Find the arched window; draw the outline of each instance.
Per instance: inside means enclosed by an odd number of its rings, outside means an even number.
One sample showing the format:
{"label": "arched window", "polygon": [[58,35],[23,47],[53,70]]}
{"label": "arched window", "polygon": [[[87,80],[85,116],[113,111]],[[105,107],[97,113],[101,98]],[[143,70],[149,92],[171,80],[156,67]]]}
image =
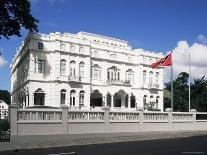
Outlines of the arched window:
{"label": "arched window", "polygon": [[109,80],[116,81],[120,81],[120,71],[121,70],[117,69],[118,68],[114,66],[110,68],[108,68],[107,73],[107,79]]}
{"label": "arched window", "polygon": [[70,51],[73,52],[75,52],[75,45],[71,45],[70,47]]}
{"label": "arched window", "polygon": [[158,108],[159,100],[159,96],[156,97],[155,108]]}
{"label": "arched window", "polygon": [[60,75],[65,75],[66,71],[66,60],[62,59],[60,62]]}
{"label": "arched window", "polygon": [[98,51],[94,51],[94,57],[98,57],[99,56],[99,52]]}
{"label": "arched window", "polygon": [[82,89],[79,94],[79,103],[80,105],[84,105],[84,93],[85,93]]}
{"label": "arched window", "polygon": [[150,71],[149,76],[149,86],[152,87],[153,85],[153,73],[154,72]]}
{"label": "arched window", "polygon": [[153,101],[153,97],[155,96],[151,95],[150,98],[150,103],[154,102]]}
{"label": "arched window", "polygon": [[44,91],[40,88],[36,90],[34,94],[34,105],[44,105],[45,103],[45,95]]}
{"label": "arched window", "polygon": [[159,83],[159,72],[156,72],[156,85],[160,84]]}
{"label": "arched window", "polygon": [[126,71],[126,81],[132,82],[133,84],[134,80],[134,72],[130,69]]}
{"label": "arched window", "polygon": [[144,70],[143,73],[143,84],[146,84],[146,70]]}
{"label": "arched window", "polygon": [[95,64],[92,68],[92,78],[95,79],[101,79],[102,77],[102,73],[101,75],[102,71],[102,70],[100,66],[96,64],[96,66]]}
{"label": "arched window", "polygon": [[75,90],[71,90],[70,95],[70,106],[75,106],[75,97],[76,93]]}
{"label": "arched window", "polygon": [[84,62],[80,62],[79,67],[79,73],[80,77],[84,77]]}
{"label": "arched window", "polygon": [[85,52],[85,48],[84,47],[80,47],[79,52],[80,50],[80,54],[84,54]]}
{"label": "arched window", "polygon": [[71,61],[70,64],[70,76],[76,76],[76,72],[75,65],[76,65],[75,61]]}
{"label": "arched window", "polygon": [[61,52],[62,51],[66,51],[66,45],[65,44],[61,44],[60,47]]}
{"label": "arched window", "polygon": [[64,89],[62,89],[60,93],[60,104],[65,104],[66,98],[66,90]]}
{"label": "arched window", "polygon": [[147,95],[144,95],[143,100],[143,105],[144,109],[147,108]]}

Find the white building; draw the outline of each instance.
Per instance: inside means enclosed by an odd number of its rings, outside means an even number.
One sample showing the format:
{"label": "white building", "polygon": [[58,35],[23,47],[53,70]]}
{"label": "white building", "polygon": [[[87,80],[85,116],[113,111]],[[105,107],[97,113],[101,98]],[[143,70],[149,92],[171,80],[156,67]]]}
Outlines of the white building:
{"label": "white building", "polygon": [[8,111],[8,105],[2,100],[0,100],[0,119],[4,119],[8,117],[8,113],[9,109]]}
{"label": "white building", "polygon": [[113,109],[125,109],[132,110],[136,108],[145,108],[149,106],[163,110],[163,68],[153,69],[149,67],[150,64],[163,57],[162,53],[157,53],[146,51],[142,49],[134,49],[129,45],[127,41],[90,33],[82,32],[75,34],[67,33],[61,34],[57,32],[48,35],[44,34],[30,33],[22,44],[14,58],[11,65],[11,80],[12,102],[18,104],[24,108],[30,106],[42,105],[49,106],[58,107],[62,104],[66,104],[72,108],[79,108],[83,109],[98,108],[108,105]]}

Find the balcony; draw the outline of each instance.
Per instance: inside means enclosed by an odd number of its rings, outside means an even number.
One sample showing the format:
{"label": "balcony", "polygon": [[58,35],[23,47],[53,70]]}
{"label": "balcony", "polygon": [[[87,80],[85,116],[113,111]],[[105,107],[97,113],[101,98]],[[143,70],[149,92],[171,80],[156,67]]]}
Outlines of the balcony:
{"label": "balcony", "polygon": [[81,77],[79,76],[68,76],[68,81],[71,82],[81,82]]}
{"label": "balcony", "polygon": [[130,83],[130,81],[116,80],[114,80],[108,79],[106,82],[107,85],[118,85],[129,86],[133,85]]}
{"label": "balcony", "polygon": [[151,84],[153,83],[149,84],[148,88],[150,89],[154,89],[155,90],[160,89],[160,88],[159,84]]}

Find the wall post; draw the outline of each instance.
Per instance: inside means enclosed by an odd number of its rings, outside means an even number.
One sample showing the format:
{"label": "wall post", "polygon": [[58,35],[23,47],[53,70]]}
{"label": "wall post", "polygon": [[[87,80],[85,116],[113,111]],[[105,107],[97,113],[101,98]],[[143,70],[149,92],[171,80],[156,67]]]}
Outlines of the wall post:
{"label": "wall post", "polygon": [[172,112],[168,112],[168,120],[169,126],[168,127],[168,131],[172,131],[172,124],[173,126],[172,122],[173,124],[173,119]]}
{"label": "wall post", "polygon": [[143,131],[143,126],[144,112],[143,111],[139,111],[139,117],[140,129],[138,130]]}
{"label": "wall post", "polygon": [[193,130],[196,130],[196,112],[193,112]]}
{"label": "wall post", "polygon": [[9,107],[10,111],[10,132],[12,133],[9,133],[13,136],[18,135],[18,120],[17,116],[18,118],[17,114],[18,106],[16,103],[12,103]]}
{"label": "wall post", "polygon": [[104,133],[109,133],[109,129],[110,117],[109,113],[110,109],[110,107],[108,106],[106,106],[102,108],[104,111]]}
{"label": "wall post", "polygon": [[62,118],[61,116],[62,124],[62,134],[68,134],[68,106],[64,104],[60,106],[60,107],[62,111]]}

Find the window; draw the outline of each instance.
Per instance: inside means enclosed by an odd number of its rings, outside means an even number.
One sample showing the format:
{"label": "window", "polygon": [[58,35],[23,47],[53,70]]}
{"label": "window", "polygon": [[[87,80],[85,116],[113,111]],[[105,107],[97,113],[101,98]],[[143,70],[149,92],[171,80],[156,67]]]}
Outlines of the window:
{"label": "window", "polygon": [[45,69],[45,60],[39,59],[35,59],[35,73],[44,73]]}
{"label": "window", "polygon": [[102,73],[101,75],[102,70],[100,66],[99,68],[99,65],[94,65],[92,68],[92,78],[95,79],[101,79],[102,77]]}
{"label": "window", "polygon": [[134,72],[130,69],[126,71],[126,81],[134,82]]}
{"label": "window", "polygon": [[119,81],[120,79],[120,70],[118,69],[114,66],[112,67],[107,70],[107,73],[108,77],[107,75],[108,80],[110,80]]}
{"label": "window", "polygon": [[79,75],[82,77],[84,77],[84,62],[80,62],[79,67]]}
{"label": "window", "polygon": [[150,98],[150,103],[154,102],[153,101],[153,95],[151,95]]}
{"label": "window", "polygon": [[43,50],[43,43],[42,42],[38,42],[38,48],[39,50]]}
{"label": "window", "polygon": [[66,51],[66,45],[65,44],[61,44],[60,46],[60,50],[65,51]]}
{"label": "window", "polygon": [[149,76],[149,85],[152,86],[153,86],[153,73],[154,72],[150,71]]}
{"label": "window", "polygon": [[75,52],[75,46],[73,45],[70,46],[70,51],[73,52]]}
{"label": "window", "polygon": [[75,61],[71,61],[70,66],[70,76],[76,76],[76,74],[75,65],[76,65]]}
{"label": "window", "polygon": [[44,105],[45,100],[45,96],[44,91],[40,88],[36,90],[34,94],[34,105]]}
{"label": "window", "polygon": [[66,90],[64,89],[62,89],[60,93],[60,104],[65,104],[66,98]]}
{"label": "window", "polygon": [[143,73],[143,84],[146,84],[146,70],[144,70]]}
{"label": "window", "polygon": [[75,90],[71,90],[70,95],[70,106],[74,106],[75,104],[75,94],[76,94]]}
{"label": "window", "polygon": [[79,103],[80,105],[84,105],[84,91],[80,91],[79,98]]}
{"label": "window", "polygon": [[99,55],[98,51],[94,51],[94,57],[98,57]]}
{"label": "window", "polygon": [[80,53],[80,54],[84,54],[85,52],[85,51],[84,47],[80,47],[80,51],[79,49]]}
{"label": "window", "polygon": [[159,83],[159,72],[156,72],[156,85],[160,84]]}
{"label": "window", "polygon": [[155,108],[158,108],[159,98],[159,96],[157,96],[156,99]]}
{"label": "window", "polygon": [[115,54],[111,54],[110,57],[115,60],[117,59],[117,55]]}
{"label": "window", "polygon": [[65,75],[66,71],[66,60],[62,59],[60,62],[60,75]]}
{"label": "window", "polygon": [[93,78],[96,79],[98,79],[98,69],[96,68],[94,68]]}
{"label": "window", "polygon": [[144,95],[143,100],[143,105],[144,109],[147,108],[147,100],[146,102],[147,98],[147,95]]}

